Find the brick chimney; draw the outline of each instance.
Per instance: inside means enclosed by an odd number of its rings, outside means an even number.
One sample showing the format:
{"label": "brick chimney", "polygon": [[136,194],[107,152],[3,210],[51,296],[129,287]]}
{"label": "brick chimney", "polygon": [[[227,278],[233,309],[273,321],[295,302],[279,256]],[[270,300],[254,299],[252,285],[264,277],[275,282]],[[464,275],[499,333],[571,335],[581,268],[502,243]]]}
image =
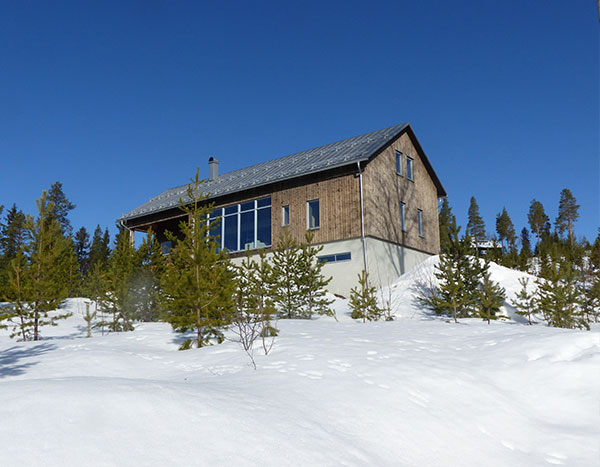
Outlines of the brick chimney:
{"label": "brick chimney", "polygon": [[215,180],[218,176],[219,163],[218,159],[214,158],[215,157],[210,157],[209,160],[209,180]]}

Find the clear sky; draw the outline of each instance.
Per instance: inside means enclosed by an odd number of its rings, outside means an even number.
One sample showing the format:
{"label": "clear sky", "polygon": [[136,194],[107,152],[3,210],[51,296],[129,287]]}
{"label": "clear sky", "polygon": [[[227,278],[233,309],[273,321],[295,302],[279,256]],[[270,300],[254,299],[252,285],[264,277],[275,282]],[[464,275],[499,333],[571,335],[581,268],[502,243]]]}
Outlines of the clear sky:
{"label": "clear sky", "polygon": [[459,223],[464,225],[470,197],[475,195],[489,232],[494,230],[496,214],[506,207],[518,232],[527,224],[526,214],[532,197],[542,201],[552,221],[556,218],[560,191],[568,186],[582,207],[575,232],[593,241],[600,223],[599,112],[599,22],[596,0],[346,1],[263,1],[217,2],[149,0],[80,2],[0,1],[0,204],[17,206],[32,214],[41,191],[59,179],[68,198],[78,206],[70,215],[74,228],[114,227],[116,218],[168,188],[186,183],[199,166],[204,177],[210,155],[220,159],[221,173],[403,122],[410,122],[448,193]]}

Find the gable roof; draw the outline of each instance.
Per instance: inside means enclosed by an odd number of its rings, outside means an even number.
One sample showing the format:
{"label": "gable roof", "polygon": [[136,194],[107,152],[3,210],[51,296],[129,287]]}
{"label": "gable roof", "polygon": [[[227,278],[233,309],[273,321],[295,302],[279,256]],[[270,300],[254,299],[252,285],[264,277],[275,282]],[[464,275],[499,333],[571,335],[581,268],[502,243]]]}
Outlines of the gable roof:
{"label": "gable roof", "polygon": [[[445,191],[422,150],[408,123],[403,123],[394,126],[300,152],[220,175],[215,180],[203,180],[204,192],[209,199],[294,178],[365,161],[376,155],[393,140],[407,129],[415,140],[415,145],[436,185],[439,196],[445,196]],[[181,198],[185,196],[187,184],[169,189],[133,210],[121,216],[117,221],[124,221],[177,207]]]}

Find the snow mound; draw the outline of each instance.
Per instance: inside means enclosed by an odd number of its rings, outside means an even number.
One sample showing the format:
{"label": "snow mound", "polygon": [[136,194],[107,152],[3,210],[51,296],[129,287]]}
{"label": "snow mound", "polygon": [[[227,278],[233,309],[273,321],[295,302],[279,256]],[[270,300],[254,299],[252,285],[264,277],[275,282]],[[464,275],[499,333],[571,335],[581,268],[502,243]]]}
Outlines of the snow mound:
{"label": "snow mound", "polygon": [[[437,255],[429,258],[410,271],[401,276],[388,287],[384,287],[379,293],[379,301],[382,306],[387,302],[391,303],[392,310],[397,318],[408,318],[430,320],[440,318],[423,307],[418,301],[418,297],[425,295],[439,285],[439,280],[435,277],[436,267],[439,262],[439,256]],[[522,287],[518,280],[525,278],[529,280],[528,287],[534,289],[536,277],[527,273],[515,270],[490,262],[490,276],[493,281],[497,282],[505,289],[506,299],[501,310],[502,315],[520,323],[527,323],[526,319],[516,313],[514,308],[511,304],[515,297]]]}

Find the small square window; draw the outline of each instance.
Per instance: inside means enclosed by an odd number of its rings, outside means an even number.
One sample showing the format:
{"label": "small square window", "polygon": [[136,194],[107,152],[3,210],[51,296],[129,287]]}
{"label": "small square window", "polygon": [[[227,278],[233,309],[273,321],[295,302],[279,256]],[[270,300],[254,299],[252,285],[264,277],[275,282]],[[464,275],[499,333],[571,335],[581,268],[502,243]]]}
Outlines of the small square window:
{"label": "small square window", "polygon": [[420,209],[417,210],[418,224],[418,232],[420,237],[423,237],[423,211]]}
{"label": "small square window", "polygon": [[396,151],[395,156],[396,154],[396,172],[398,175],[403,176],[403,155],[400,151]]}
{"label": "small square window", "polygon": [[312,200],[307,202],[307,229],[318,229],[320,226],[320,211],[319,200]]}
{"label": "small square window", "polygon": [[407,157],[407,168],[406,173],[407,175],[407,179],[414,181],[414,161],[411,157]]}
{"label": "small square window", "polygon": [[406,232],[405,213],[405,206],[406,206],[404,202],[401,202],[400,205],[400,218],[401,228],[402,232]]}
{"label": "small square window", "polygon": [[288,226],[290,221],[290,209],[289,205],[286,205],[282,207],[282,226]]}

